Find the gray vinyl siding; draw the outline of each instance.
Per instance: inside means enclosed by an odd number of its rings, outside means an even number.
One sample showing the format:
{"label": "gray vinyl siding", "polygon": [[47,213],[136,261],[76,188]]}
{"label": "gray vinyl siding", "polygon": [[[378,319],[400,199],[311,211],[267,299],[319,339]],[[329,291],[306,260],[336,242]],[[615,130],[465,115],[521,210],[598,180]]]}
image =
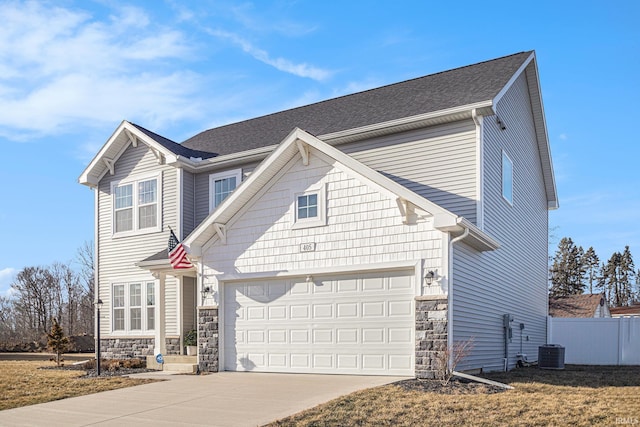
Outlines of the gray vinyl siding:
{"label": "gray vinyl siding", "polygon": [[[136,263],[166,248],[168,238],[167,225],[177,229],[177,170],[172,167],[158,164],[156,158],[146,145],[139,143],[137,147],[129,146],[116,163],[114,176],[107,174],[100,182],[98,188],[98,239],[99,251],[98,276],[100,293],[99,297],[103,302],[101,332],[105,337],[110,336],[112,324],[111,319],[111,288],[114,283],[130,283],[134,281],[156,281],[149,271],[136,267]],[[128,178],[134,179],[138,175],[153,173],[161,171],[162,185],[161,201],[162,205],[161,223],[162,231],[125,237],[113,238],[112,228],[113,208],[113,197],[111,193],[111,183]],[[165,297],[167,313],[166,318],[166,327],[167,335],[177,335],[176,282],[173,277],[167,276]]]}
{"label": "gray vinyl siding", "polygon": [[196,279],[191,277],[183,277],[183,299],[182,303],[183,307],[183,313],[182,334],[184,334],[192,329],[196,329],[196,318],[197,320],[196,311],[197,304],[196,297]]}
{"label": "gray vinyl siding", "polygon": [[476,148],[476,129],[473,121],[469,120],[415,130],[338,146],[339,149],[366,165],[454,213],[463,216],[472,222],[476,222],[477,187],[476,182],[477,157]]}
{"label": "gray vinyl siding", "polygon": [[[460,365],[459,369],[472,369],[499,370],[503,368],[504,345],[502,316],[509,313],[514,316],[512,341],[509,345],[509,367],[514,367],[520,347],[520,322],[526,326],[522,332],[523,352],[532,360],[537,359],[537,349],[546,341],[548,212],[543,176],[527,89],[526,77],[522,74],[497,105],[497,114],[506,126],[506,130],[500,130],[493,115],[484,119],[484,230],[502,245],[497,251],[480,253],[460,243],[454,244],[453,265],[453,341],[474,340],[473,353]],[[513,207],[503,199],[501,183],[502,149],[506,152],[513,162]]]}
{"label": "gray vinyl siding", "polygon": [[196,226],[195,217],[195,176],[191,173],[183,170],[182,189],[182,235],[177,237],[182,239],[188,235]]}

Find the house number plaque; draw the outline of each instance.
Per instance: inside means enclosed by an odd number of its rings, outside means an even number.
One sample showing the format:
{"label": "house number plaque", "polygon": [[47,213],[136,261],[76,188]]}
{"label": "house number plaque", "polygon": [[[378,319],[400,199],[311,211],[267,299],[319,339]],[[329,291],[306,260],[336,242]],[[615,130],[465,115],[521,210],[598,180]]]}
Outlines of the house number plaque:
{"label": "house number plaque", "polygon": [[316,250],[316,243],[314,242],[310,243],[302,243],[300,246],[300,252],[312,252]]}

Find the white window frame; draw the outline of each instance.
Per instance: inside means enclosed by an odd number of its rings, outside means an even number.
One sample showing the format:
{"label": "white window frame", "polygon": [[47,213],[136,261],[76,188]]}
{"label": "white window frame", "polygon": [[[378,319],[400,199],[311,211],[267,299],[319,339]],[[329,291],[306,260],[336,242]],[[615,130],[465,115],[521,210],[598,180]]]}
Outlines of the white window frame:
{"label": "white window frame", "polygon": [[[111,182],[112,210],[112,234],[113,238],[152,233],[161,231],[162,227],[162,174],[160,172],[152,174],[138,175],[118,181]],[[153,227],[139,228],[139,207],[151,205],[149,204],[139,204],[138,184],[142,182],[156,180],[156,226]],[[131,207],[133,211],[132,216],[133,225],[132,230],[116,232],[116,188],[126,185],[132,185],[132,191],[133,203]]]}
{"label": "white window frame", "polygon": [[[293,194],[293,223],[292,228],[295,229],[317,227],[326,225],[326,186],[324,185],[315,188],[311,188],[303,192]],[[318,215],[316,217],[306,218],[298,218],[298,198],[302,196],[308,196],[313,194],[317,195],[317,211]]]}
{"label": "white window frame", "polygon": [[212,212],[219,205],[215,205],[215,182],[217,181],[235,177],[236,179],[236,186],[229,195],[241,184],[242,180],[242,169],[234,169],[236,170],[231,170],[217,173],[209,175],[209,211]]}
{"label": "white window frame", "polygon": [[[111,301],[114,302],[115,288],[119,286],[124,286],[124,306],[116,308],[119,310],[123,310],[124,314],[124,329],[115,330],[115,317],[114,313],[116,309],[112,303],[110,310],[111,316],[111,331],[112,335],[150,335],[155,333],[155,325],[148,325],[148,319],[147,308],[155,308],[157,304],[157,294],[158,286],[156,280],[131,280],[126,282],[120,282],[112,283],[111,288]],[[131,308],[140,308],[141,324],[140,329],[131,330]],[[131,306],[131,286],[139,283],[141,292],[140,297],[140,305]],[[154,305],[149,305],[147,301],[147,288],[148,284],[152,284],[154,296]]]}
{"label": "white window frame", "polygon": [[[501,164],[501,193],[503,198],[509,205],[513,206],[514,179],[513,180],[514,168],[513,162],[506,152],[502,149]],[[509,170],[505,171],[505,166],[507,163],[509,166]]]}

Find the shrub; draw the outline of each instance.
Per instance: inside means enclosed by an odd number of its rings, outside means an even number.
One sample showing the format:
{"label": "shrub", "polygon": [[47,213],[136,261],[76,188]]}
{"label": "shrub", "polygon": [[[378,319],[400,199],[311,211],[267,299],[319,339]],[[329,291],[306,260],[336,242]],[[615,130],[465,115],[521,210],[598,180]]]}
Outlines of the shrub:
{"label": "shrub", "polygon": [[194,328],[185,334],[184,339],[184,345],[187,346],[197,346],[197,332]]}

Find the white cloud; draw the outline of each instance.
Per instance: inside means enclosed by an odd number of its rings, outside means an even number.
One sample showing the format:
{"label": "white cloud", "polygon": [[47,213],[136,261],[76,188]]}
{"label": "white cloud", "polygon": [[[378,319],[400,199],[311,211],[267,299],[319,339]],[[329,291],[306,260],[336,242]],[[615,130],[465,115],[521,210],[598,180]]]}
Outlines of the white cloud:
{"label": "white cloud", "polygon": [[13,293],[13,289],[10,286],[15,278],[15,277],[18,272],[18,270],[8,267],[10,268],[5,268],[0,270],[0,295],[8,297]]}
{"label": "white cloud", "polygon": [[562,133],[559,135],[559,139],[565,141],[563,140],[568,140],[568,135],[564,133]]}
{"label": "white cloud", "polygon": [[195,98],[199,76],[189,71],[176,71],[175,62],[190,55],[191,50],[181,32],[154,26],[144,11],[131,6],[119,7],[107,20],[98,21],[86,12],[61,8],[38,2],[10,2],[0,5],[0,87],[0,135],[12,139],[26,139],[48,133],[61,132],[76,124],[102,125],[133,117],[143,120],[150,126],[191,117],[198,111]]}
{"label": "white cloud", "polygon": [[254,46],[248,41],[233,33],[220,30],[214,30],[208,29],[209,34],[222,39],[228,40],[256,59],[281,71],[286,72],[301,77],[309,78],[320,81],[324,80],[331,76],[332,72],[321,68],[309,65],[305,63],[296,64],[289,60],[284,58],[272,58],[267,51],[261,49]]}

